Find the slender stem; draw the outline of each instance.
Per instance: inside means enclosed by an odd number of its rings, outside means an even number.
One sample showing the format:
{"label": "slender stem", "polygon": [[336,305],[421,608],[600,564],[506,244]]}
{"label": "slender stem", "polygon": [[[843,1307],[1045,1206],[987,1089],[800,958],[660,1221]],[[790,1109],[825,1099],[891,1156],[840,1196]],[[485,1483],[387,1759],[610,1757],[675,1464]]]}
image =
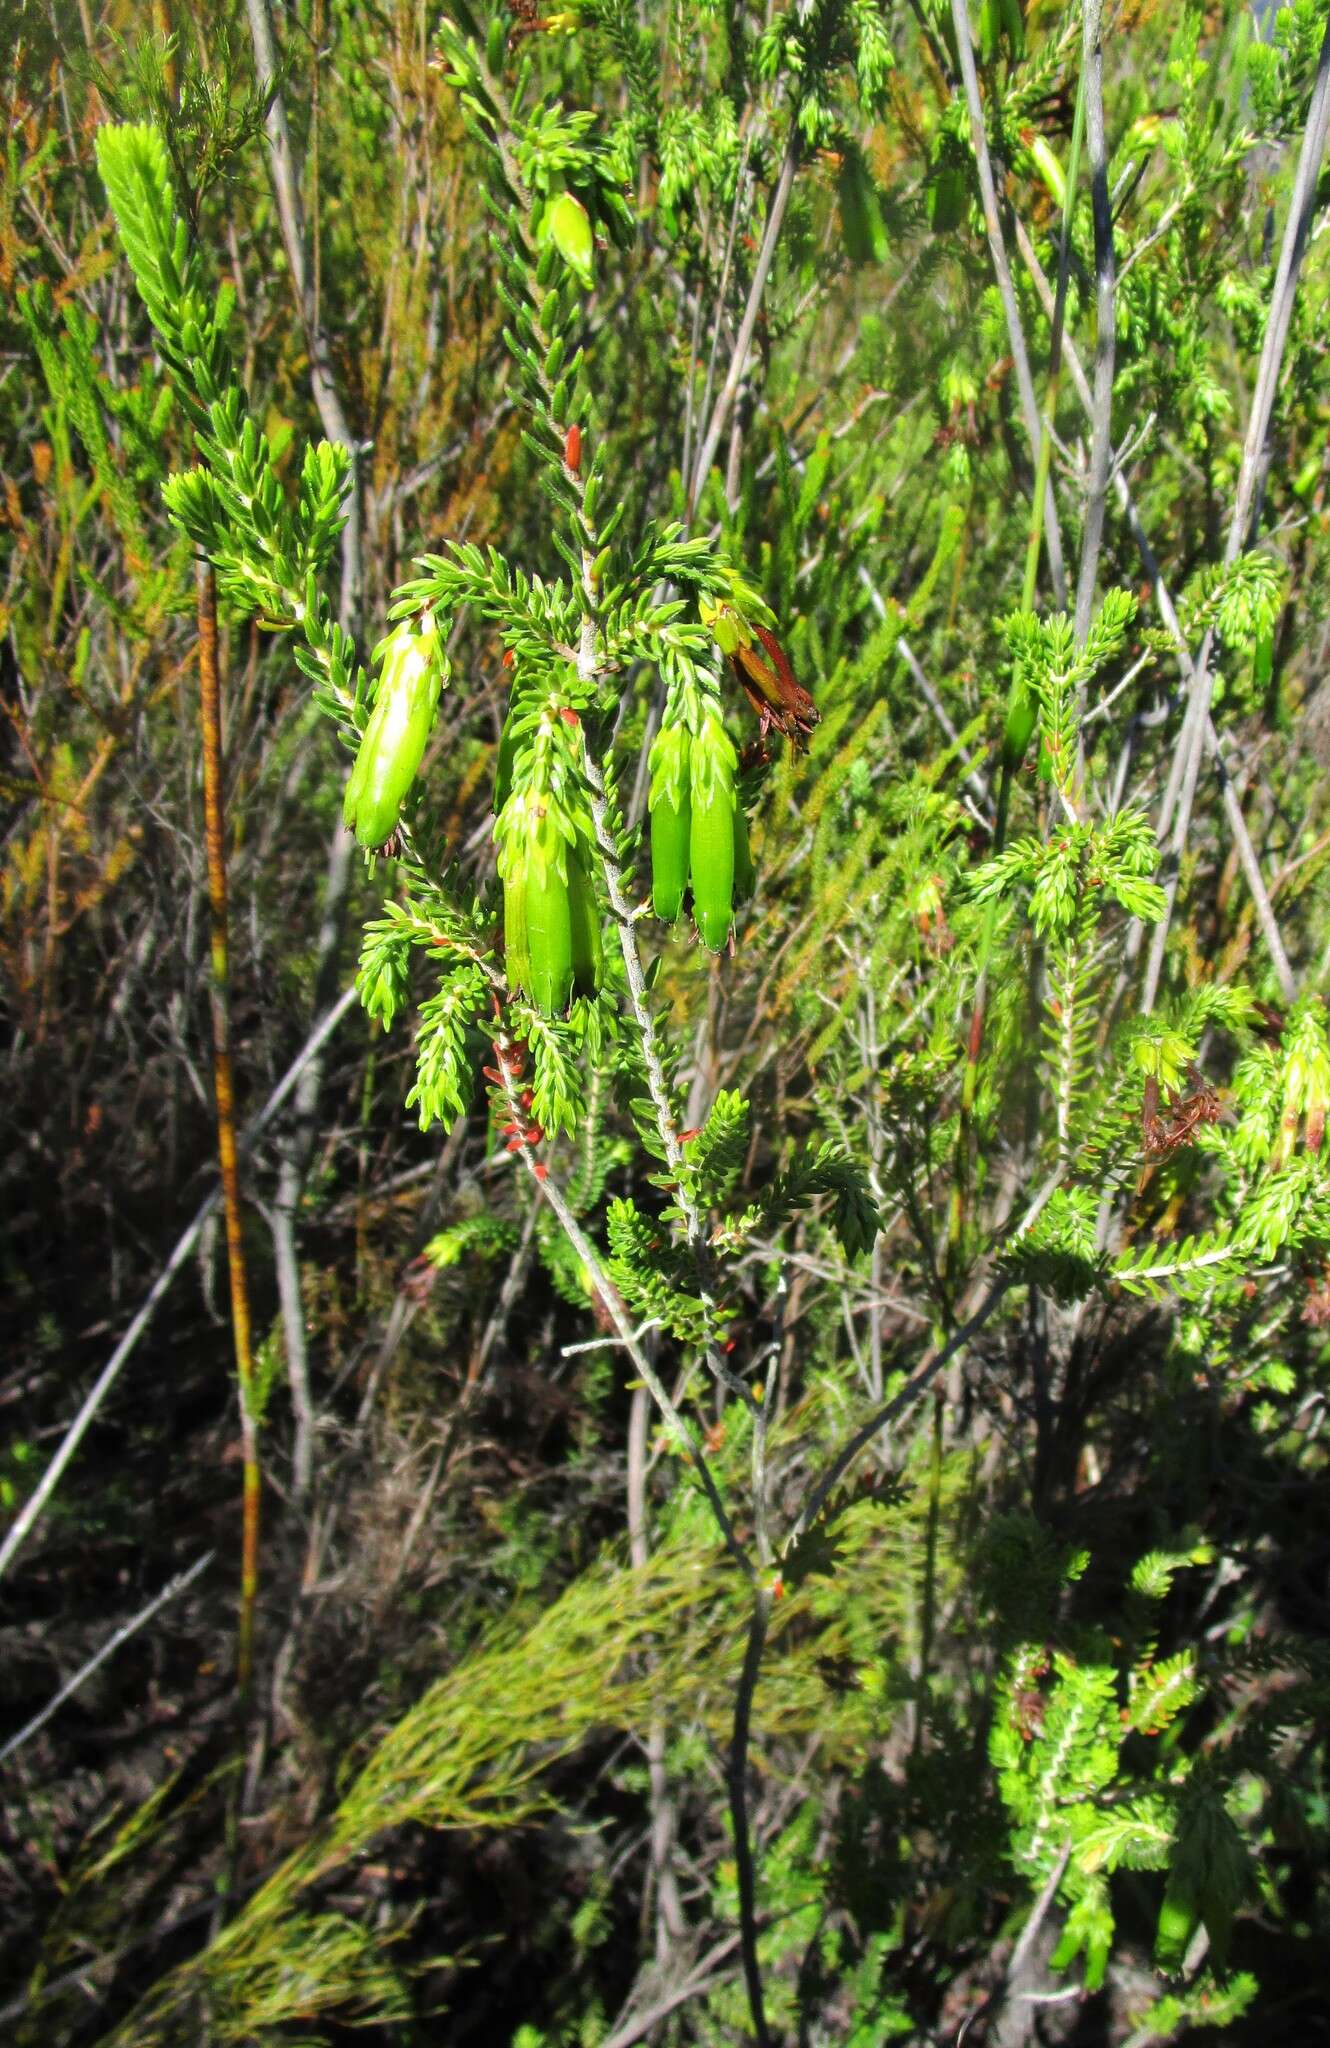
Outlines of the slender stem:
{"label": "slender stem", "polygon": [[[748,1577],[752,1575],[752,1565],[737,1538],[705,1456],[671,1398],[642,1343],[642,1332],[634,1329],[624,1301],[605,1270],[599,1254],[544,1162],[537,1162],[525,1146],[520,1153],[527,1170],[587,1272],[592,1285],[636,1371],[649,1390],[679,1448],[696,1470],[727,1551]],[[514,1124],[523,1120],[506,1059],[513,1047],[506,1033],[500,1031],[494,1040],[509,1108]]]}
{"label": "slender stem", "polygon": [[[651,1816],[650,1855],[656,1895],[656,1955],[658,1965],[666,1966],[675,1947],[688,1931],[673,1856],[676,1817],[666,1761],[667,1727],[662,1709],[652,1712],[647,1734],[648,1792]],[[627,1512],[630,1553],[634,1570],[645,1573],[650,1560],[650,1537],[647,1498],[649,1391],[643,1382],[634,1393],[630,1411],[627,1466]]]}
{"label": "slender stem", "polygon": [[1039,551],[1043,522],[1042,514],[1051,470],[1052,428],[1056,416],[1061,376],[1066,303],[1071,267],[1071,228],[1077,199],[1086,105],[1086,82],[1084,65],[1078,82],[1070,154],[1063,201],[1057,284],[1051,331],[1048,387],[1031,512],[1021,609],[1029,612],[1034,608]]}
{"label": "slender stem", "polygon": [[771,1587],[761,1583],[754,1590],[745,1656],[735,1700],[728,1768],[728,1793],[734,1840],[739,1901],[741,1956],[749,2009],[758,2048],[771,2048],[771,2037],[767,2025],[758,1945],[755,1868],[750,1831],[747,1796],[747,1768],[752,1709],[773,1599]]}
{"label": "slender stem", "polygon": [[[932,1383],[943,1367],[987,1322],[1013,1282],[1004,1275],[993,1284],[975,1312],[934,1355],[927,1358],[891,1399],[878,1409],[833,1458],[822,1477],[811,1486],[791,1531],[790,1544],[795,1543],[816,1521],[819,1514],[861,1451],[884,1429],[906,1412]],[[1055,1178],[1044,1193],[1045,1202],[1059,1183]],[[1034,1216],[1028,1213],[1020,1228],[1027,1229]]]}
{"label": "slender stem", "polygon": [[936,1620],[937,1557],[940,1517],[944,1415],[943,1389],[935,1384],[933,1398],[933,1415],[929,1470],[929,1485],[921,1607],[919,1667],[913,1749],[917,1753],[922,1750],[929,1703],[929,1671]]}
{"label": "slender stem", "polygon": [[243,1240],[230,1035],[228,921],[220,687],[218,662],[215,575],[210,563],[196,563],[196,583],[205,831],[211,928],[211,999],[217,1139],[228,1261],[233,1339],[239,1397],[243,1469],[241,1591],[237,1646],[237,1681],[242,1700],[248,1700],[252,1682],[254,1623],[258,1584],[260,1521],[260,1473],[248,1282]]}
{"label": "slender stem", "polygon": [[1083,98],[1088,136],[1096,275],[1096,343],[1094,401],[1087,495],[1075,605],[1075,631],[1078,645],[1084,645],[1088,636],[1102,542],[1106,500],[1112,457],[1111,419],[1115,358],[1116,318],[1115,252],[1107,167],[1101,36],[1101,0],[1086,0],[1079,107]]}

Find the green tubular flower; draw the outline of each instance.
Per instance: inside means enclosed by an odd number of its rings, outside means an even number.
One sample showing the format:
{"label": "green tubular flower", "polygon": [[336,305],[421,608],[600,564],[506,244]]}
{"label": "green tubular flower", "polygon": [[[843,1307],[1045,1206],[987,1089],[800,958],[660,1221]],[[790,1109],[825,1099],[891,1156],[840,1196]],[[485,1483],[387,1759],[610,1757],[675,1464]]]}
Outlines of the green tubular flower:
{"label": "green tubular flower", "polygon": [[593,997],[600,987],[603,963],[600,914],[592,879],[588,850],[581,839],[568,853],[568,894],[570,918],[573,982],[574,992],[580,996]]}
{"label": "green tubular flower", "polygon": [[397,825],[402,802],[418,772],[432,728],[444,676],[437,660],[439,638],[428,613],[421,624],[405,620],[374,649],[381,668],[374,702],[344,797],[343,821],[367,850],[388,842]]}
{"label": "green tubular flower", "polygon": [[524,994],[546,1017],[565,1014],[573,994],[594,995],[600,986],[603,962],[599,908],[593,881],[593,854],[588,820],[572,815],[555,796],[527,787],[511,795],[495,827],[504,892],[505,949],[509,990]]}
{"label": "green tubular flower", "polygon": [[748,903],[755,892],[756,878],[751,852],[746,820],[742,804],[736,801],[734,815],[734,873],[733,892],[735,904]]}
{"label": "green tubular flower", "polygon": [[495,763],[494,811],[496,818],[502,813],[512,792],[518,749],[518,744],[514,729],[514,714],[510,711],[502,727]]}
{"label": "green tubular flower", "polygon": [[1013,772],[1018,771],[1023,762],[1037,723],[1038,709],[1036,699],[1026,688],[1014,689],[1009,700],[1003,739],[1003,756],[1005,764]]}
{"label": "green tubular flower", "polygon": [[926,208],[931,232],[940,235],[951,233],[959,226],[964,217],[968,193],[968,166],[962,147],[954,136],[944,133],[939,139],[930,161],[927,187]]}
{"label": "green tubular flower", "polygon": [[695,921],[704,943],[715,952],[724,948],[732,926],[736,841],[735,814],[738,807],[734,781],[736,759],[734,747],[718,718],[707,716],[690,752],[691,812],[689,850]]}
{"label": "green tubular flower", "polygon": [[529,988],[531,972],[527,934],[525,873],[517,879],[504,881],[504,935],[506,975],[510,989],[525,991]]}
{"label": "green tubular flower", "polygon": [[690,736],[682,726],[663,726],[653,743],[649,757],[651,780],[649,803],[651,826],[652,897],[654,914],[670,925],[678,918],[688,875],[691,821]]}
{"label": "green tubular flower", "polygon": [[1013,61],[1021,61],[1025,47],[1025,26],[1019,0],[981,0],[978,17],[978,39],[983,62],[990,65],[996,62],[1005,43],[1008,56]]}
{"label": "green tubular flower", "polygon": [[847,256],[856,266],[885,261],[889,253],[889,241],[874,180],[856,145],[848,144],[843,153],[837,188],[843,240]]}
{"label": "green tubular flower", "polygon": [[525,906],[529,967],[526,993],[547,1018],[566,1012],[571,998],[573,986],[572,921],[568,878],[556,855],[543,856],[533,851],[526,871]]}
{"label": "green tubular flower", "polygon": [[1159,1967],[1170,1973],[1181,1971],[1188,1947],[1201,1919],[1199,1902],[1192,1884],[1173,1875],[1168,1881],[1158,1917],[1155,1941],[1155,1960]]}

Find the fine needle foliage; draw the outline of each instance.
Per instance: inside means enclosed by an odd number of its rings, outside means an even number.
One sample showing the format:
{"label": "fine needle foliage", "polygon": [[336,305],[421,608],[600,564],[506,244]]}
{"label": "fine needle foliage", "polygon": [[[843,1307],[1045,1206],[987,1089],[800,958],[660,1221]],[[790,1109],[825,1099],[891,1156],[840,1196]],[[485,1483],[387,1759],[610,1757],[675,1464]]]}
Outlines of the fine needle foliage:
{"label": "fine needle foliage", "polygon": [[[1257,2041],[1316,2021],[1327,1932],[1325,1405],[1330,1293],[1326,352],[1330,24],[1316,0],[1276,11],[875,0],[407,8],[223,3],[20,14],[0,197],[7,555],[0,601],[0,986],[11,1027],[11,1441],[0,1460],[0,1628],[9,1651],[3,2019],[19,2043],[485,2042],[520,2048],[814,2044]],[[237,1442],[210,1186],[205,865],[192,701],[194,565],[219,600],[232,1024],[256,1338]],[[232,1461],[257,1505],[259,1423],[265,1431],[262,1571],[239,1573]]]}

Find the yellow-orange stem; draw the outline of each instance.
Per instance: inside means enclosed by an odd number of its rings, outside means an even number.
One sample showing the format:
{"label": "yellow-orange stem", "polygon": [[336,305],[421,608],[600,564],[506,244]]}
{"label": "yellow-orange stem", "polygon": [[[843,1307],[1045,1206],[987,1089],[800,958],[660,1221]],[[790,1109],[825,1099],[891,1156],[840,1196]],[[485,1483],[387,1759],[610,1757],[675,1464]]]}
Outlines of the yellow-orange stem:
{"label": "yellow-orange stem", "polygon": [[242,1698],[249,1694],[253,1665],[254,1614],[257,1600],[260,1522],[260,1471],[248,1283],[242,1235],[233,1075],[230,1041],[228,921],[220,687],[218,657],[215,574],[210,563],[199,561],[196,571],[198,646],[206,853],[211,921],[212,1011],[217,1139],[227,1246],[232,1326],[239,1395],[243,1465],[241,1593],[237,1643],[237,1681]]}

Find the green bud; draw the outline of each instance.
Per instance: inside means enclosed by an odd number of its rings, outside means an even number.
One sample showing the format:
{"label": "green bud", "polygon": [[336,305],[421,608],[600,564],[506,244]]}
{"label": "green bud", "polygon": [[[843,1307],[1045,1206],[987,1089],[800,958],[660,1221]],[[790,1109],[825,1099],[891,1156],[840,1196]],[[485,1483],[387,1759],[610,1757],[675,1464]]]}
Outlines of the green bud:
{"label": "green bud", "polygon": [[566,352],[565,342],[562,336],[556,336],[545,355],[544,372],[547,381],[553,383],[558,379],[564,363]]}

